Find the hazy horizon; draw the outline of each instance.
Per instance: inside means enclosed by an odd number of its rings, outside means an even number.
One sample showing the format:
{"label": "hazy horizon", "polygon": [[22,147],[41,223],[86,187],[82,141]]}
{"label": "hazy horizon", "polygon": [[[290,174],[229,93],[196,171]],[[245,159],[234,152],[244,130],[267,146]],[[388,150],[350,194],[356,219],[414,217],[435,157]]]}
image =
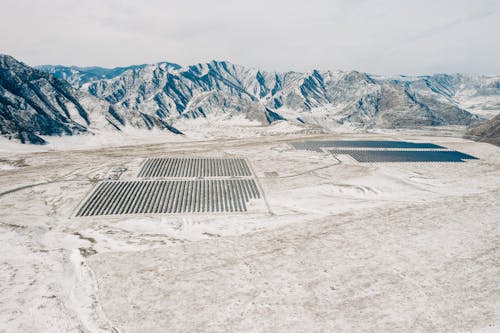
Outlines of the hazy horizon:
{"label": "hazy horizon", "polygon": [[238,2],[223,0],[213,4],[198,0],[182,1],[169,1],[149,0],[141,2],[109,0],[105,1],[56,0],[46,4],[35,0],[5,0],[0,18],[1,53],[8,54],[29,65],[96,66],[110,68],[167,61],[184,66],[216,60],[223,60],[236,64],[270,71],[353,70],[381,75],[427,75],[437,73],[464,73],[488,75],[500,75],[500,44],[494,41],[493,31],[500,31],[500,5],[497,1],[480,0],[473,3],[465,0],[423,1],[405,4],[395,0],[366,1],[327,0],[313,0],[306,3],[298,1],[270,1]]}

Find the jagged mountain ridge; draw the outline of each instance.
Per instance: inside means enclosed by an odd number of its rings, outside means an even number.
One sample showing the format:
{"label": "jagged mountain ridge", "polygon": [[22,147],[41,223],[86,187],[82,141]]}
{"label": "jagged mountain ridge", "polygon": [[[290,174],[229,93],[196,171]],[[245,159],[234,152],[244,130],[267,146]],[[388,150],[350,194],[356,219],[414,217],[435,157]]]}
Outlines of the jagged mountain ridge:
{"label": "jagged mountain ridge", "polygon": [[157,127],[178,132],[163,120],[153,116],[135,112],[131,112],[117,105],[113,105],[84,92],[76,89],[67,82],[47,73],[28,66],[9,56],[0,55],[0,134],[9,139],[19,140],[23,143],[44,144],[45,140],[40,136],[54,136],[80,134],[103,130],[120,130],[125,126],[131,126],[141,128],[148,128]]}
{"label": "jagged mountain ridge", "polygon": [[[481,97],[487,95],[497,98],[500,94],[498,88],[500,77],[489,78],[439,74],[431,76],[384,78],[354,71],[323,71],[315,70],[306,73],[290,72],[269,72],[246,68],[223,61],[213,61],[209,63],[177,68],[167,67],[162,63],[129,69],[112,78],[82,84],[81,89],[93,95],[130,110],[143,112],[173,121],[179,117],[191,118],[204,117],[213,113],[237,114],[243,113],[252,119],[272,115],[271,119],[283,119],[318,124],[325,127],[348,123],[363,127],[381,127],[388,128],[445,125],[469,125],[479,120],[477,116],[470,113],[463,106],[464,95]],[[488,107],[494,112],[500,109],[500,99]]]}
{"label": "jagged mountain ridge", "polygon": [[173,69],[160,63],[142,68],[132,69],[110,80],[101,80],[84,85],[82,89],[97,97],[102,98],[115,105],[119,105],[130,110],[143,112],[174,121],[179,117],[190,118],[205,117],[210,114],[226,114],[230,115],[239,114],[251,120],[258,120],[265,123],[283,118],[265,106],[253,93],[259,87],[252,87],[252,70],[246,70],[240,67],[241,71],[237,73],[231,73],[224,69],[225,63],[215,63],[221,66],[217,68],[202,64],[179,69]]}
{"label": "jagged mountain ridge", "polygon": [[[23,141],[41,143],[39,135],[55,135],[81,133],[108,128],[119,130],[125,126],[144,128],[158,127],[179,133],[173,126],[177,120],[222,115],[219,120],[237,115],[266,124],[279,120],[318,125],[329,130],[344,124],[364,128],[390,128],[444,125],[468,125],[478,123],[480,116],[491,117],[500,111],[500,77],[485,77],[456,74],[413,77],[400,76],[385,77],[350,71],[270,72],[239,66],[223,61],[217,61],[185,67],[166,62],[109,69],[97,67],[70,67],[45,65],[34,69],[3,55],[2,61],[1,103],[2,117],[0,121],[2,135]],[[57,100],[69,101],[71,110],[78,110],[68,115]],[[45,87],[48,97],[41,98],[35,91],[41,91],[38,87]],[[35,112],[32,105],[42,105],[50,111]],[[13,83],[20,85],[15,89],[4,89]],[[13,96],[18,99],[12,104]]]}
{"label": "jagged mountain ridge", "polygon": [[[111,79],[119,75],[128,70],[147,67],[147,64],[143,64],[139,65],[134,65],[125,67],[105,68],[96,66],[88,67],[53,65],[45,65],[35,66],[34,68],[51,74],[59,79],[65,80],[75,87],[79,88],[84,84],[104,79]],[[177,69],[181,68],[181,66],[175,63],[161,62],[166,66]]]}

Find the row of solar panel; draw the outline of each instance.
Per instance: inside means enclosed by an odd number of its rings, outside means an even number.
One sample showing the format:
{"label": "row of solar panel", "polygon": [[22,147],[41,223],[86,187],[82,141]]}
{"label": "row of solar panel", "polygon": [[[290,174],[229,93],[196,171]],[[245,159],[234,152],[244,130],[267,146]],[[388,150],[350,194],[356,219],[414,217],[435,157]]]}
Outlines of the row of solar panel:
{"label": "row of solar panel", "polygon": [[406,149],[445,149],[444,147],[430,143],[418,143],[402,141],[367,140],[342,140],[338,141],[308,141],[291,143],[296,149],[303,150],[321,151],[321,148],[342,148],[346,147],[351,148],[367,148]]}
{"label": "row of solar panel", "polygon": [[153,158],[146,161],[137,177],[150,178],[205,177],[236,177],[240,176],[244,177],[253,175],[245,159],[239,158]]}
{"label": "row of solar panel", "polygon": [[129,181],[107,181],[100,183],[76,214],[78,216],[112,215],[125,214],[182,213],[211,212],[242,212],[247,211],[247,204],[250,199],[260,198],[260,193],[255,181],[251,179],[227,179],[225,180],[161,180],[151,181],[147,180]]}
{"label": "row of solar panel", "polygon": [[467,159],[478,159],[473,156],[456,151],[408,151],[400,150],[402,151],[393,150],[389,151],[373,150],[360,150],[338,149],[333,149],[329,151],[334,154],[346,154],[351,156],[357,161],[362,163],[379,162],[463,162]]}

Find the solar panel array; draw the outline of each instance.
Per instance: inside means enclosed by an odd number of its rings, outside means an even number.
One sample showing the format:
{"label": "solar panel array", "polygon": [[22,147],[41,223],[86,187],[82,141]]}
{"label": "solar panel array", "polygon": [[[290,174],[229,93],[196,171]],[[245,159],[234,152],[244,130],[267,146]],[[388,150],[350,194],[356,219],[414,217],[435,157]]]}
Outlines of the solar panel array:
{"label": "solar panel array", "polygon": [[148,178],[152,177],[155,178],[159,177],[163,178],[176,177],[226,177],[251,176],[251,171],[245,159],[239,158],[176,158],[155,158],[147,160],[139,173],[138,177]]}
{"label": "solar panel array", "polygon": [[308,141],[291,143],[296,149],[320,152],[325,148],[333,154],[347,154],[354,158],[356,161],[364,163],[369,162],[463,162],[468,159],[477,159],[477,158],[457,151],[449,150],[444,147],[431,143],[419,143],[403,141],[363,140],[339,140],[335,141]]}
{"label": "solar panel array", "polygon": [[354,158],[357,161],[362,163],[371,162],[464,162],[465,159],[476,159],[475,157],[456,151],[447,151],[443,150],[437,151],[429,150],[425,151],[397,150],[360,150],[338,149],[329,150],[334,154],[347,154]]}
{"label": "solar panel array", "polygon": [[78,211],[77,216],[112,215],[121,214],[186,213],[211,212],[242,212],[247,211],[247,204],[250,199],[259,199],[260,195],[255,180],[251,179],[212,179],[208,180],[161,180],[113,181],[106,181],[99,184],[90,197]]}
{"label": "solar panel array", "polygon": [[401,141],[368,140],[342,140],[330,141],[311,141],[295,142],[291,144],[297,149],[302,150],[309,150],[321,152],[321,148],[339,147],[340,148],[346,147],[351,148],[374,148],[397,149],[444,149],[444,147],[430,143],[420,143]]}
{"label": "solar panel array", "polygon": [[242,158],[187,158],[173,157],[147,159],[137,176],[143,179],[123,181],[103,181],[93,191],[77,212],[76,216],[116,215],[125,214],[145,214],[243,212],[247,211],[248,205],[251,200],[261,198],[257,183],[246,160]]}

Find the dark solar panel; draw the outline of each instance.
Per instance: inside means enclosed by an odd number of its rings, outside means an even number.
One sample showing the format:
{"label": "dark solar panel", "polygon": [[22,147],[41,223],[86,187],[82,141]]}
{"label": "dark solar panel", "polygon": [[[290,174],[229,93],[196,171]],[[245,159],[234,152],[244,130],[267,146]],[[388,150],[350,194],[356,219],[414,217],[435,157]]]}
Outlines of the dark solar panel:
{"label": "dark solar panel", "polygon": [[142,178],[181,178],[204,177],[243,177],[252,175],[250,168],[246,160],[242,158],[156,158],[148,159],[144,164],[138,176]]}
{"label": "dark solar panel", "polygon": [[474,157],[457,151],[391,151],[369,150],[334,149],[330,151],[334,154],[347,154],[354,158],[356,161],[364,163],[367,162],[463,162],[464,159],[478,159]]}
{"label": "dark solar panel", "polygon": [[443,147],[435,144],[429,143],[418,143],[402,141],[394,141],[372,140],[352,140],[346,141],[342,140],[340,141],[308,141],[293,143],[291,144],[297,149],[318,151],[322,151],[320,148],[338,147],[357,148],[372,148],[417,149],[446,149]]}
{"label": "dark solar panel", "polygon": [[99,184],[76,214],[78,216],[112,215],[129,214],[157,214],[180,213],[233,212],[247,212],[247,204],[252,199],[259,199],[261,195],[254,179],[208,179],[206,180],[163,180],[147,181],[143,180],[135,181],[107,181]]}
{"label": "dark solar panel", "polygon": [[362,141],[324,141],[323,144],[327,143],[328,147],[341,147],[364,148],[392,148],[415,149],[443,149],[444,147],[430,143],[419,143],[400,141]]}

